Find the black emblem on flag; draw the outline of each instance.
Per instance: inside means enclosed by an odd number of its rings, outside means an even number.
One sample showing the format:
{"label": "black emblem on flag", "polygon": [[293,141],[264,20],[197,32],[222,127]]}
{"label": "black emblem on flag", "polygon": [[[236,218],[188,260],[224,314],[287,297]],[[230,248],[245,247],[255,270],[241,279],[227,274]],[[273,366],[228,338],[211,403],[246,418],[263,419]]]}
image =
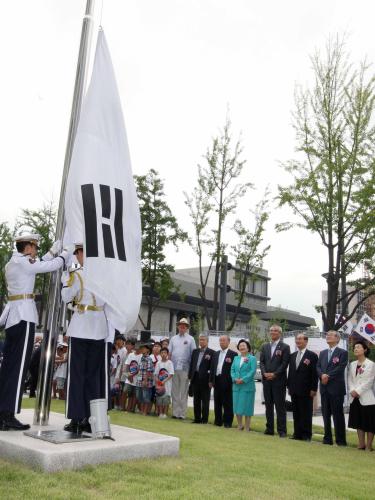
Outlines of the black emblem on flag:
{"label": "black emblem on flag", "polygon": [[[111,226],[112,225],[111,218],[112,209],[111,204],[111,187],[106,185],[100,185],[100,190],[102,226],[104,256],[108,258],[116,258],[115,249],[116,247],[118,260],[126,261],[126,257],[123,230],[123,191],[114,187],[114,198],[115,202],[113,224],[113,229],[115,240],[115,247],[113,240]],[[93,184],[86,184],[81,186],[86,238],[86,257],[99,257],[98,242],[98,216],[97,212],[94,188]]]}

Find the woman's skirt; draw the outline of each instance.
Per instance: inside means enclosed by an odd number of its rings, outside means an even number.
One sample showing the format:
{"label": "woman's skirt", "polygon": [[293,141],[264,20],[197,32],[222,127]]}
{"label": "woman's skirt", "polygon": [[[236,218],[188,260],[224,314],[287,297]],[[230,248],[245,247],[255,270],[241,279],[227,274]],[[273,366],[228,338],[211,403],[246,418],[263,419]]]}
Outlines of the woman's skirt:
{"label": "woman's skirt", "polygon": [[233,391],[233,407],[234,413],[238,415],[249,416],[253,416],[254,412],[254,407],[255,391],[248,392],[242,391]]}
{"label": "woman's skirt", "polygon": [[361,430],[367,432],[375,433],[375,405],[369,405],[365,406],[361,404],[358,398],[355,398],[350,405],[348,427]]}

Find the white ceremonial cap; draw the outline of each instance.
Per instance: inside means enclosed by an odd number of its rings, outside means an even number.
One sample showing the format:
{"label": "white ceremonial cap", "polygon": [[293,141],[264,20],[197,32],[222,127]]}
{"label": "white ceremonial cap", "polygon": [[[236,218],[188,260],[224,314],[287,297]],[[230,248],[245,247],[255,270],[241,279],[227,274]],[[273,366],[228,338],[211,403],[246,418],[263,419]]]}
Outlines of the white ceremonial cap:
{"label": "white ceremonial cap", "polygon": [[40,235],[36,233],[25,232],[15,237],[15,242],[29,242],[38,244],[40,239]]}
{"label": "white ceremonial cap", "polygon": [[75,243],[74,246],[75,244],[75,249],[73,253],[74,255],[76,254],[78,250],[83,250],[83,243]]}

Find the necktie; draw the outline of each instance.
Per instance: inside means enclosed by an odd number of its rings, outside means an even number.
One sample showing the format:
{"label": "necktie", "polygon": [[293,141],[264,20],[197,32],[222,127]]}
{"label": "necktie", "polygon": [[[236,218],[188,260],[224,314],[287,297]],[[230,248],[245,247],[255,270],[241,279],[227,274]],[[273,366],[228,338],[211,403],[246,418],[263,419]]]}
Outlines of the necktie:
{"label": "necktie", "polygon": [[296,359],[296,367],[297,369],[299,365],[302,357],[302,351],[298,351],[298,353]]}
{"label": "necktie", "polygon": [[332,351],[333,350],[329,349],[328,354],[328,364],[330,362],[332,355]]}

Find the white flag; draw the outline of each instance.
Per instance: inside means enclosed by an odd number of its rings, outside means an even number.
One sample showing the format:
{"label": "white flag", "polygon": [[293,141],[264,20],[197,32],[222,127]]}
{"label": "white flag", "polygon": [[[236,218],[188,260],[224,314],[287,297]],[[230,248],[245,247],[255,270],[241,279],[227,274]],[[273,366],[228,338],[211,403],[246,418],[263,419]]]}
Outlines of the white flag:
{"label": "white flag", "polygon": [[366,314],[364,314],[358,323],[354,330],[360,335],[372,343],[375,344],[375,321]]}
{"label": "white flag", "polygon": [[[342,325],[338,331],[349,335],[352,333],[354,326],[353,324],[349,319],[343,326]],[[335,317],[335,318],[336,323],[341,316],[340,314],[336,314]]]}
{"label": "white flag", "polygon": [[82,105],[80,120],[78,125],[67,184],[65,200],[65,211],[67,226],[66,234],[71,243],[84,243],[85,260],[84,265],[84,281],[87,289],[104,300],[108,306],[107,316],[112,325],[122,332],[130,330],[135,324],[139,311],[142,293],[141,262],[141,226],[139,209],[132,171],[125,127],[113,67],[103,31],[100,29],[90,85]]}

